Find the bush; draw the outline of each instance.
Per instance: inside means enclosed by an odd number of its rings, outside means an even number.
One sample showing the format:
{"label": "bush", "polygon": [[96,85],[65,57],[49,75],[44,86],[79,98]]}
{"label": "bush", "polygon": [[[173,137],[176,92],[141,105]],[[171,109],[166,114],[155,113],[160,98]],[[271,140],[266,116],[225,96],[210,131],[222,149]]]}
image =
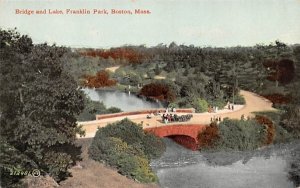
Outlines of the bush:
{"label": "bush", "polygon": [[281,125],[296,138],[300,138],[300,106],[298,105],[290,105],[287,109],[287,110],[282,116],[282,118],[280,124]]}
{"label": "bush", "polygon": [[84,110],[78,115],[77,120],[80,121],[85,121],[94,120],[96,119],[96,115],[102,114],[113,113],[117,113],[122,111],[120,109],[115,107],[111,107],[107,109],[103,102],[93,101],[87,96],[85,96],[84,104],[85,106]]}
{"label": "bush", "polygon": [[218,126],[220,138],[215,146],[219,149],[222,150],[253,150],[259,147],[264,143],[265,139],[266,132],[265,127],[259,124],[254,120],[233,120],[225,118]]}
{"label": "bush", "polygon": [[111,107],[107,109],[106,113],[117,113],[122,112],[122,110],[116,107]]}
{"label": "bush", "polygon": [[157,181],[157,177],[152,171],[149,165],[150,164],[149,160],[153,158],[161,156],[165,149],[165,146],[161,139],[153,135],[144,133],[142,126],[134,123],[127,119],[123,119],[122,121],[107,125],[107,126],[98,130],[95,136],[89,149],[89,156],[93,159],[97,161],[103,162],[113,167],[117,168],[119,173],[126,176],[134,179],[138,181],[148,183]]}
{"label": "bush", "polygon": [[176,103],[170,103],[168,106],[168,108],[179,108],[178,104]]}
{"label": "bush", "polygon": [[194,108],[195,108],[196,112],[207,112],[208,110],[208,104],[206,100],[199,98],[195,100],[193,104]]}
{"label": "bush", "polygon": [[84,81],[83,86],[91,88],[98,88],[112,86],[116,85],[116,80],[109,79],[109,73],[107,71],[103,70],[98,72],[97,73],[95,76],[87,75],[84,76],[85,82]]}
{"label": "bush", "polygon": [[149,159],[152,159],[157,158],[161,156],[165,150],[165,146],[161,139],[158,139],[155,135],[148,133],[147,132],[143,140],[143,150],[146,156],[148,156]]}
{"label": "bush", "polygon": [[275,127],[272,121],[268,118],[266,116],[256,115],[256,117],[255,118],[258,123],[262,125],[266,126],[267,130],[266,128],[267,133],[265,141],[265,144],[268,145],[273,143],[275,136]]}
{"label": "bush", "polygon": [[272,121],[274,125],[275,133],[273,143],[282,143],[291,141],[293,137],[285,128],[281,126],[280,121],[281,121],[281,117],[283,113],[282,111],[264,111],[262,112],[255,112],[255,114],[261,116],[265,116],[271,120],[273,120]]}
{"label": "bush", "polygon": [[144,95],[143,96],[155,98],[161,100],[165,100],[170,102],[175,100],[176,96],[176,92],[170,87],[167,84],[163,83],[149,83],[151,84],[144,85],[140,92],[140,95]]}
{"label": "bush", "polygon": [[219,138],[218,126],[214,123],[213,123],[209,126],[202,132],[198,135],[199,147],[199,149],[207,149],[214,145]]}
{"label": "bush", "polygon": [[226,101],[224,99],[218,98],[214,100],[212,100],[208,102],[210,106],[215,106],[219,108],[219,109],[223,109],[226,104]]}

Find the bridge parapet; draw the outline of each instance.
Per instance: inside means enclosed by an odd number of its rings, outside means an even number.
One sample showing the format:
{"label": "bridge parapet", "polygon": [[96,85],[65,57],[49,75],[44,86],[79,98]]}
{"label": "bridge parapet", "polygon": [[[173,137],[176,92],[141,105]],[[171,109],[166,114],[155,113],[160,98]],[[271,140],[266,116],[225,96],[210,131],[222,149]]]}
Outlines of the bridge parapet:
{"label": "bridge parapet", "polygon": [[[157,113],[159,112],[164,113],[166,109],[164,108],[159,108],[157,109],[152,109],[136,111],[127,112],[123,112],[111,114],[106,114],[96,115],[96,120],[108,119],[109,118],[119,117],[133,115],[146,114]],[[179,113],[193,113],[196,111],[192,108],[186,108],[184,109],[176,109],[176,112]]]}

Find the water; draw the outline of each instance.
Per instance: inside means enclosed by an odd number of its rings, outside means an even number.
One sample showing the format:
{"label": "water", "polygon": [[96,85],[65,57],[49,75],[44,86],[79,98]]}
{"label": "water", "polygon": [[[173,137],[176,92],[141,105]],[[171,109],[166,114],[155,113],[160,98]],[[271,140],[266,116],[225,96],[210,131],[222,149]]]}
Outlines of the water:
{"label": "water", "polygon": [[[264,155],[258,154],[257,155],[252,152],[252,156],[245,161],[242,160],[230,161],[235,158],[241,158],[240,153],[224,153],[215,155],[206,153],[206,155],[196,151],[191,151],[177,144],[171,140],[165,139],[167,150],[160,159],[154,160],[151,163],[152,169],[156,172],[160,182],[161,187],[168,188],[249,188],[290,188],[294,187],[293,183],[288,178],[287,163],[284,156],[277,154],[276,150],[268,151],[259,151],[259,153],[264,153]],[[213,165],[209,158],[216,163],[223,161],[224,165]],[[269,153],[268,157],[265,156],[265,153]],[[282,149],[278,149],[278,151],[282,151]]]}
{"label": "water", "polygon": [[118,91],[100,90],[87,89],[83,89],[84,92],[94,101],[102,101],[106,106],[107,107],[117,107],[119,108],[123,111],[135,111],[144,109],[157,108],[161,108],[164,106],[159,102],[155,102],[147,101],[143,99],[136,96],[136,95]]}

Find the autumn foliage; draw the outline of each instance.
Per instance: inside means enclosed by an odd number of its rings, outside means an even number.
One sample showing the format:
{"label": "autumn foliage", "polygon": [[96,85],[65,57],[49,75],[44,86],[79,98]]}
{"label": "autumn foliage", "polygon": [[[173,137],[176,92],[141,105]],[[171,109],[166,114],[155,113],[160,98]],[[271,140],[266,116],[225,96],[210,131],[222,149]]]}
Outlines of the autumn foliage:
{"label": "autumn foliage", "polygon": [[144,55],[132,49],[124,48],[113,48],[109,50],[97,50],[93,49],[82,51],[80,53],[81,55],[91,57],[100,57],[106,59],[107,59],[110,57],[113,59],[125,59],[129,61],[131,63],[141,63],[141,59],[145,58],[144,57]]}
{"label": "autumn foliage", "polygon": [[274,104],[286,104],[291,102],[291,97],[289,96],[285,96],[281,94],[272,94],[268,95],[264,95],[262,96],[269,100]]}
{"label": "autumn foliage", "polygon": [[267,135],[265,141],[264,145],[265,144],[268,145],[272,143],[273,143],[273,142],[275,135],[275,128],[273,122],[271,120],[264,116],[257,115],[256,118],[256,120],[258,123],[263,125],[266,126],[267,130]]}
{"label": "autumn foliage", "polygon": [[95,76],[85,75],[84,77],[85,81],[83,85],[86,87],[96,87],[94,88],[106,87],[116,85],[116,80],[109,79],[109,73],[107,71],[101,70],[103,71],[99,71]]}
{"label": "autumn foliage", "polygon": [[209,126],[202,132],[198,135],[199,146],[200,150],[202,148],[207,148],[213,145],[214,143],[219,137],[218,127],[217,127],[216,123],[213,123]]}
{"label": "autumn foliage", "polygon": [[160,100],[164,100],[169,101],[171,102],[175,100],[175,98],[176,98],[174,93],[167,85],[159,83],[151,83],[144,86],[143,87],[140,92],[140,96],[141,95],[148,97],[153,98]]}

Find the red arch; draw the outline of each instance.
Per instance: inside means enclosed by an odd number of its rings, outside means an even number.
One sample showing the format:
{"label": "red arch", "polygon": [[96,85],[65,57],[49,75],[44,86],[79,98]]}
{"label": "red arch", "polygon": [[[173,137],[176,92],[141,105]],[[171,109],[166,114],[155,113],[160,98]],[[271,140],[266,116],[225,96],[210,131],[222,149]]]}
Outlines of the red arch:
{"label": "red arch", "polygon": [[199,146],[198,139],[198,134],[202,132],[206,127],[205,125],[193,124],[183,125],[177,124],[173,124],[175,125],[167,125],[162,127],[150,128],[145,129],[145,131],[153,134],[159,137],[169,137],[180,144],[190,149],[194,150],[198,149],[198,144]]}

